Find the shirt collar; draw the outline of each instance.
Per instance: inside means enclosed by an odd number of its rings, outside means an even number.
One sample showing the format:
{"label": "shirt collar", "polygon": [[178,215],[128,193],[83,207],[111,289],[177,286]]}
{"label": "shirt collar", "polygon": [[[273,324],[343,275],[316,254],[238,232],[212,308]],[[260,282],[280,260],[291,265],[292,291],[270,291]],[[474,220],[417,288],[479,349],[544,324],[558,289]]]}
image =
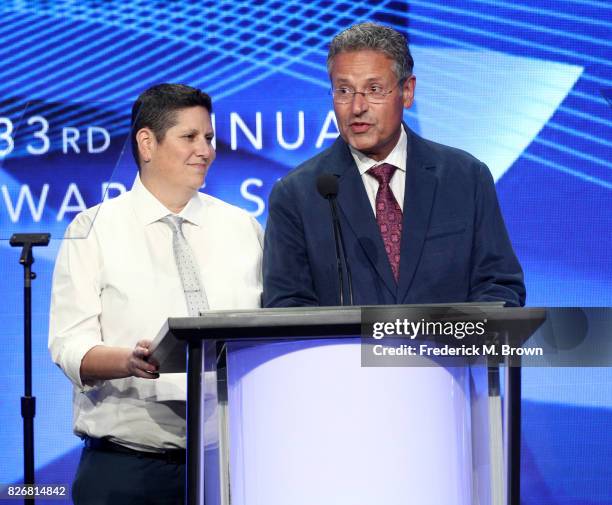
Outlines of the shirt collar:
{"label": "shirt collar", "polygon": [[[140,178],[139,174],[137,174],[131,190],[133,204],[137,216],[143,225],[147,225],[158,221],[162,218],[172,213],[145,187]],[[178,215],[186,221],[201,227],[203,214],[200,211],[203,205],[197,193],[192,196],[187,204]]]}
{"label": "shirt collar", "polygon": [[393,149],[385,159],[381,161],[374,160],[349,145],[350,150],[354,160],[361,175],[365,174],[370,168],[384,163],[388,163],[405,172],[406,168],[407,150],[407,135],[403,125],[401,125],[401,131],[399,140]]}

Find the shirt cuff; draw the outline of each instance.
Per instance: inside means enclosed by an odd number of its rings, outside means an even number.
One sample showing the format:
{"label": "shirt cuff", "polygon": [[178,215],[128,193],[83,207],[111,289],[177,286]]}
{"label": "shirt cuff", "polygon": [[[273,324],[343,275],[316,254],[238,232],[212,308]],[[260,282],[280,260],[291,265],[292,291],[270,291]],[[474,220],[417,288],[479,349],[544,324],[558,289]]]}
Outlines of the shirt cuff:
{"label": "shirt cuff", "polygon": [[92,348],[99,346],[105,346],[104,342],[86,342],[73,343],[70,348],[70,350],[66,350],[66,358],[65,360],[66,366],[63,368],[67,376],[79,391],[83,393],[102,388],[106,382],[105,380],[96,380],[91,384],[84,384],[80,374],[81,364],[84,357]]}

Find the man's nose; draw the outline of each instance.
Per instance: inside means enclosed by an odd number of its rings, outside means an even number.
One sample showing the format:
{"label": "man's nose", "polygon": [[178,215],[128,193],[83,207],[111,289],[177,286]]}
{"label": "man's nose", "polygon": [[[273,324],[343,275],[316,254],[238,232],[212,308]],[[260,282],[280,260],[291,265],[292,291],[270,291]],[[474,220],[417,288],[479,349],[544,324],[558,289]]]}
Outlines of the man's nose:
{"label": "man's nose", "polygon": [[355,92],[353,96],[352,107],[352,111],[354,115],[359,115],[368,110],[369,105],[363,92]]}

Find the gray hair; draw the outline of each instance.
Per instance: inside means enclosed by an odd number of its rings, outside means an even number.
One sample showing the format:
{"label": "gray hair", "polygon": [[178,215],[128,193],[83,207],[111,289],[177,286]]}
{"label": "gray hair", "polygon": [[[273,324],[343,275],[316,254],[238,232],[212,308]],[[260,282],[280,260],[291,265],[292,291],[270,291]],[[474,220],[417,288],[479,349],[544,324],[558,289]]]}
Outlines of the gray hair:
{"label": "gray hair", "polygon": [[393,68],[398,80],[402,82],[412,75],[414,61],[410,52],[406,38],[400,33],[392,28],[369,22],[352,26],[336,35],[330,45],[327,58],[327,73],[331,75],[331,67],[335,56],[340,53],[364,50],[370,50],[382,52],[393,60]]}

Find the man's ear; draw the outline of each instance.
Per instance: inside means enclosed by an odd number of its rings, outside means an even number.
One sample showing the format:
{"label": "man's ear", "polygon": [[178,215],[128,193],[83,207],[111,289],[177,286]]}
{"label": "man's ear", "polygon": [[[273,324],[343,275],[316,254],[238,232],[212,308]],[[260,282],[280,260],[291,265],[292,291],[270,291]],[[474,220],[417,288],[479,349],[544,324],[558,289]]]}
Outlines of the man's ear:
{"label": "man's ear", "polygon": [[403,103],[404,108],[408,108],[412,106],[414,100],[414,96],[416,84],[416,78],[413,74],[404,82],[402,89],[402,93]]}
{"label": "man's ear", "polygon": [[146,163],[151,161],[152,156],[154,148],[156,144],[156,140],[153,132],[148,128],[146,127],[139,130],[136,134],[136,141],[138,146],[139,152],[139,157],[142,163]]}

